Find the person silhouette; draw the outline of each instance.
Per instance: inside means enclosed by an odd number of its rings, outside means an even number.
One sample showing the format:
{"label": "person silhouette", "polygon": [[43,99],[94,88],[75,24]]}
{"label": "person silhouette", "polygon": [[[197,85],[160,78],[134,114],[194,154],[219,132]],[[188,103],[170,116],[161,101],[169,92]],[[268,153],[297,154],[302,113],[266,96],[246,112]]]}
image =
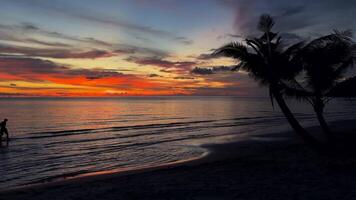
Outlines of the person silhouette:
{"label": "person silhouette", "polygon": [[4,134],[6,134],[6,139],[7,143],[9,140],[9,136],[8,131],[6,127],[8,119],[5,118],[0,124],[0,135],[1,139],[0,140],[2,140],[3,133]]}

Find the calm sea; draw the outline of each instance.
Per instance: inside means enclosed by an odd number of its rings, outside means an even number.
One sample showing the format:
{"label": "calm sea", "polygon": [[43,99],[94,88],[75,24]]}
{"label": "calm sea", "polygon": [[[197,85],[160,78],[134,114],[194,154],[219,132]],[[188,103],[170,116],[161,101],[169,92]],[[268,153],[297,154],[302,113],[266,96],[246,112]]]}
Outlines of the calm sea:
{"label": "calm sea", "polygon": [[[83,174],[103,171],[155,166],[200,157],[207,151],[199,146],[203,144],[225,142],[236,140],[241,136],[252,136],[257,134],[288,130],[288,125],[280,111],[272,109],[269,99],[265,98],[208,97],[139,97],[135,98],[88,98],[50,99],[46,98],[38,99],[0,99],[0,118],[9,118],[8,127],[12,140],[8,147],[0,147],[0,190],[18,186],[54,180],[63,177],[70,177]],[[355,119],[356,105],[353,100],[335,100],[328,106],[327,115],[328,120]],[[294,111],[300,120],[307,126],[315,124],[314,116],[304,104],[293,104]]]}

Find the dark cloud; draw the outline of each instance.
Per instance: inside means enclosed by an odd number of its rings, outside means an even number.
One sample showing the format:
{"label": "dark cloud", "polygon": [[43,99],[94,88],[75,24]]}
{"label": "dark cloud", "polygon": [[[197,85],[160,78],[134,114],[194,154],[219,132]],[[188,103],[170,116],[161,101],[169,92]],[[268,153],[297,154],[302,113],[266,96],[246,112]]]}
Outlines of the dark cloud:
{"label": "dark cloud", "polygon": [[57,42],[51,42],[43,41],[31,38],[23,40],[23,42],[28,42],[36,44],[45,45],[43,46],[59,47],[71,47],[73,46],[68,44]]}
{"label": "dark cloud", "polygon": [[[60,89],[61,90],[72,90],[76,88],[60,87],[46,87],[30,86],[16,86],[16,90],[20,90],[24,91],[29,90],[56,90]],[[0,86],[0,88],[15,88],[11,86],[10,87],[4,86]]]}
{"label": "dark cloud", "polygon": [[201,75],[209,75],[214,73],[212,69],[208,68],[195,67],[191,72],[191,73]]}
{"label": "dark cloud", "polygon": [[71,47],[71,45],[65,43],[57,42],[46,41],[40,40],[33,38],[24,38],[22,33],[21,32],[20,30],[18,33],[18,30],[14,31],[12,26],[8,26],[0,25],[0,40],[9,42],[17,42],[29,44],[33,44],[45,46],[56,47]]}
{"label": "dark cloud", "polygon": [[222,56],[214,54],[204,53],[200,54],[200,55],[196,57],[196,59],[203,60],[207,60],[214,59],[222,57]]}
{"label": "dark cloud", "polygon": [[[225,67],[216,67],[218,72],[214,72],[214,70],[209,70],[208,74],[199,77],[203,78],[203,82],[210,83],[219,83],[220,86],[212,86],[203,84],[203,86],[199,87],[195,87],[187,88],[185,89],[190,90],[196,95],[227,95],[250,96],[266,96],[268,90],[264,87],[259,86],[254,80],[250,78],[247,74],[234,71],[227,71],[229,69]],[[220,69],[220,71],[224,73],[218,73]],[[201,80],[200,78],[195,80]]]}
{"label": "dark cloud", "polygon": [[[40,30],[40,28],[33,24],[28,22],[24,22],[19,25],[17,27],[21,29],[27,31],[36,31]],[[12,27],[16,27],[17,26],[14,26]]]}
{"label": "dark cloud", "polygon": [[163,77],[157,74],[150,74],[147,76],[151,78],[158,77]]}
{"label": "dark cloud", "polygon": [[271,0],[267,1],[263,0],[215,0],[228,9],[232,9],[235,14],[235,19],[234,26],[236,30],[236,34],[242,34],[244,37],[256,34],[256,26],[258,19],[261,14],[268,13],[275,17],[276,23],[276,30],[280,32],[285,32],[299,35],[305,38],[312,36],[316,33],[326,34],[336,28],[341,29],[355,29],[356,25],[353,21],[354,13],[356,9],[356,2],[352,0],[313,0],[315,1],[301,0],[297,1],[293,0],[286,0],[282,1],[278,0]]}
{"label": "dark cloud", "polygon": [[225,39],[223,40],[230,39],[244,39],[244,36],[241,34],[232,33],[228,33],[226,34],[220,35],[215,38],[218,40],[220,40]]}
{"label": "dark cloud", "polygon": [[33,96],[35,95],[24,93],[10,93],[0,92],[0,97],[28,97]]}
{"label": "dark cloud", "polygon": [[124,74],[118,72],[105,70],[101,70],[77,69],[72,69],[66,66],[59,65],[53,62],[44,60],[31,58],[11,57],[0,57],[0,74],[7,74],[11,75],[27,80],[34,80],[38,79],[40,81],[42,76],[48,76],[60,78],[82,77],[86,77],[88,80],[92,80],[97,79],[108,77],[117,77],[124,76]]}
{"label": "dark cloud", "polygon": [[158,67],[163,68],[173,68],[183,70],[190,70],[191,68],[192,67],[197,64],[196,62],[186,61],[181,62],[179,61],[171,61],[163,59],[156,57],[148,57],[142,58],[131,56],[129,57],[124,60],[131,62],[141,65],[149,65]]}
{"label": "dark cloud", "polygon": [[31,23],[26,22],[21,24],[13,25],[8,25],[0,24],[0,39],[2,40],[6,40],[22,42],[30,42],[45,45],[51,46],[55,46],[55,44],[51,44],[51,42],[43,41],[37,40],[39,39],[29,38],[24,38],[24,33],[28,34],[29,33],[34,33],[49,37],[56,39],[60,39],[65,40],[78,42],[85,43],[92,45],[98,45],[102,46],[111,47],[112,45],[110,43],[90,37],[86,37],[82,38],[61,33],[57,32],[51,31],[46,30],[36,25]]}
{"label": "dark cloud", "polygon": [[111,57],[116,55],[115,53],[107,51],[101,50],[78,51],[65,49],[53,49],[24,47],[11,45],[0,45],[0,50],[1,54],[14,54],[33,57],[57,58],[70,58],[77,59],[75,58],[88,59],[92,59],[106,57]]}
{"label": "dark cloud", "polygon": [[98,45],[103,46],[110,47],[113,45],[105,41],[89,37],[87,37],[83,38],[69,35],[58,32],[54,32],[42,29],[39,29],[37,32],[43,35],[44,35],[58,39],[68,40],[71,41],[85,43],[92,45]]}
{"label": "dark cloud", "polygon": [[41,56],[41,54],[37,56],[44,57],[61,58],[78,58],[82,59],[86,58],[91,59],[107,57],[111,57],[116,55],[114,53],[102,50],[89,50],[91,51],[79,52],[61,52],[50,54],[44,54]]}
{"label": "dark cloud", "polygon": [[214,67],[207,67],[209,68],[203,67],[195,67],[192,71],[191,69],[191,73],[199,75],[209,75],[214,74],[220,72],[232,71],[232,70],[234,66],[216,66]]}
{"label": "dark cloud", "polygon": [[176,37],[175,39],[179,41],[183,44],[188,45],[190,45],[194,43],[193,40],[189,39],[185,37]]}
{"label": "dark cloud", "polygon": [[176,76],[178,77],[174,77],[174,79],[181,80],[193,80],[196,78],[192,77],[182,76]]}
{"label": "dark cloud", "polygon": [[[96,44],[104,46],[111,47],[113,44],[110,43],[102,40],[97,39],[90,37],[86,37],[82,39],[79,39],[79,41],[86,42],[94,44]],[[78,41],[78,38],[77,39]]]}
{"label": "dark cloud", "polygon": [[237,38],[242,38],[243,36],[244,35],[236,34],[227,34],[228,37]]}
{"label": "dark cloud", "polygon": [[115,53],[122,54],[139,54],[148,56],[152,57],[163,58],[169,56],[170,53],[169,52],[158,49],[152,48],[140,47],[132,45],[123,44],[119,44],[115,46],[116,50],[114,50]]}
{"label": "dark cloud", "polygon": [[174,73],[175,71],[176,70],[168,69],[160,69],[160,72],[169,73]]}

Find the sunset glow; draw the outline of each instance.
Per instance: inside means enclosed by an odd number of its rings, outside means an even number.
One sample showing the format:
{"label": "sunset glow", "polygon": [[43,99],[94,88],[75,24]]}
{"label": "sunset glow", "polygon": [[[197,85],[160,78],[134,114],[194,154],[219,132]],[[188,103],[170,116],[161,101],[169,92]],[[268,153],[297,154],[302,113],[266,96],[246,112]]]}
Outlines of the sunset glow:
{"label": "sunset glow", "polygon": [[[235,64],[232,60],[210,56],[213,49],[232,40],[240,41],[240,35],[253,34],[258,14],[271,10],[282,15],[285,11],[281,2],[271,3],[266,10],[259,10],[265,3],[261,2],[253,4],[247,9],[254,12],[241,12],[246,6],[244,1],[234,1],[216,0],[178,1],[114,0],[98,1],[90,0],[85,2],[64,0],[60,1],[46,1],[4,0],[1,8],[0,39],[0,96],[132,96],[140,95],[227,95],[258,96],[264,94],[259,87],[242,72],[232,72],[228,69]],[[308,33],[298,26],[290,26],[284,30],[290,36],[307,38],[315,30],[327,32],[329,27],[319,27],[316,22],[309,26]],[[302,12],[307,14],[310,10],[297,3],[293,6],[297,12],[286,14],[285,18],[300,18]],[[328,11],[326,7],[317,7],[316,11]],[[337,23],[343,27],[345,21],[340,18]],[[284,19],[276,17],[282,25]],[[321,22],[326,19],[314,19]]]}

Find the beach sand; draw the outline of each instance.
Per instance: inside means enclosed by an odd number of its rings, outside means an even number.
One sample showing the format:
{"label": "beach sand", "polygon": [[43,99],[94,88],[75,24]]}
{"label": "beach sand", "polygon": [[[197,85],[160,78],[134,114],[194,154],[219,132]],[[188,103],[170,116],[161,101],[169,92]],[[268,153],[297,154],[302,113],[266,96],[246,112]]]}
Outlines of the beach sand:
{"label": "beach sand", "polygon": [[[294,134],[287,132],[267,136],[256,137],[246,141],[215,145],[203,146],[209,150],[210,154],[201,159],[175,165],[162,166],[152,169],[144,169],[120,173],[103,174],[94,176],[89,176],[5,191],[0,193],[0,200],[10,200],[14,199],[25,200],[48,200],[83,199],[87,200],[96,199],[202,199],[311,199],[356,199],[356,147],[354,152],[335,153],[335,155],[322,155],[307,147]],[[332,123],[332,128],[341,132],[356,133],[356,121],[343,121]],[[308,129],[314,132],[318,132],[316,127]]]}

